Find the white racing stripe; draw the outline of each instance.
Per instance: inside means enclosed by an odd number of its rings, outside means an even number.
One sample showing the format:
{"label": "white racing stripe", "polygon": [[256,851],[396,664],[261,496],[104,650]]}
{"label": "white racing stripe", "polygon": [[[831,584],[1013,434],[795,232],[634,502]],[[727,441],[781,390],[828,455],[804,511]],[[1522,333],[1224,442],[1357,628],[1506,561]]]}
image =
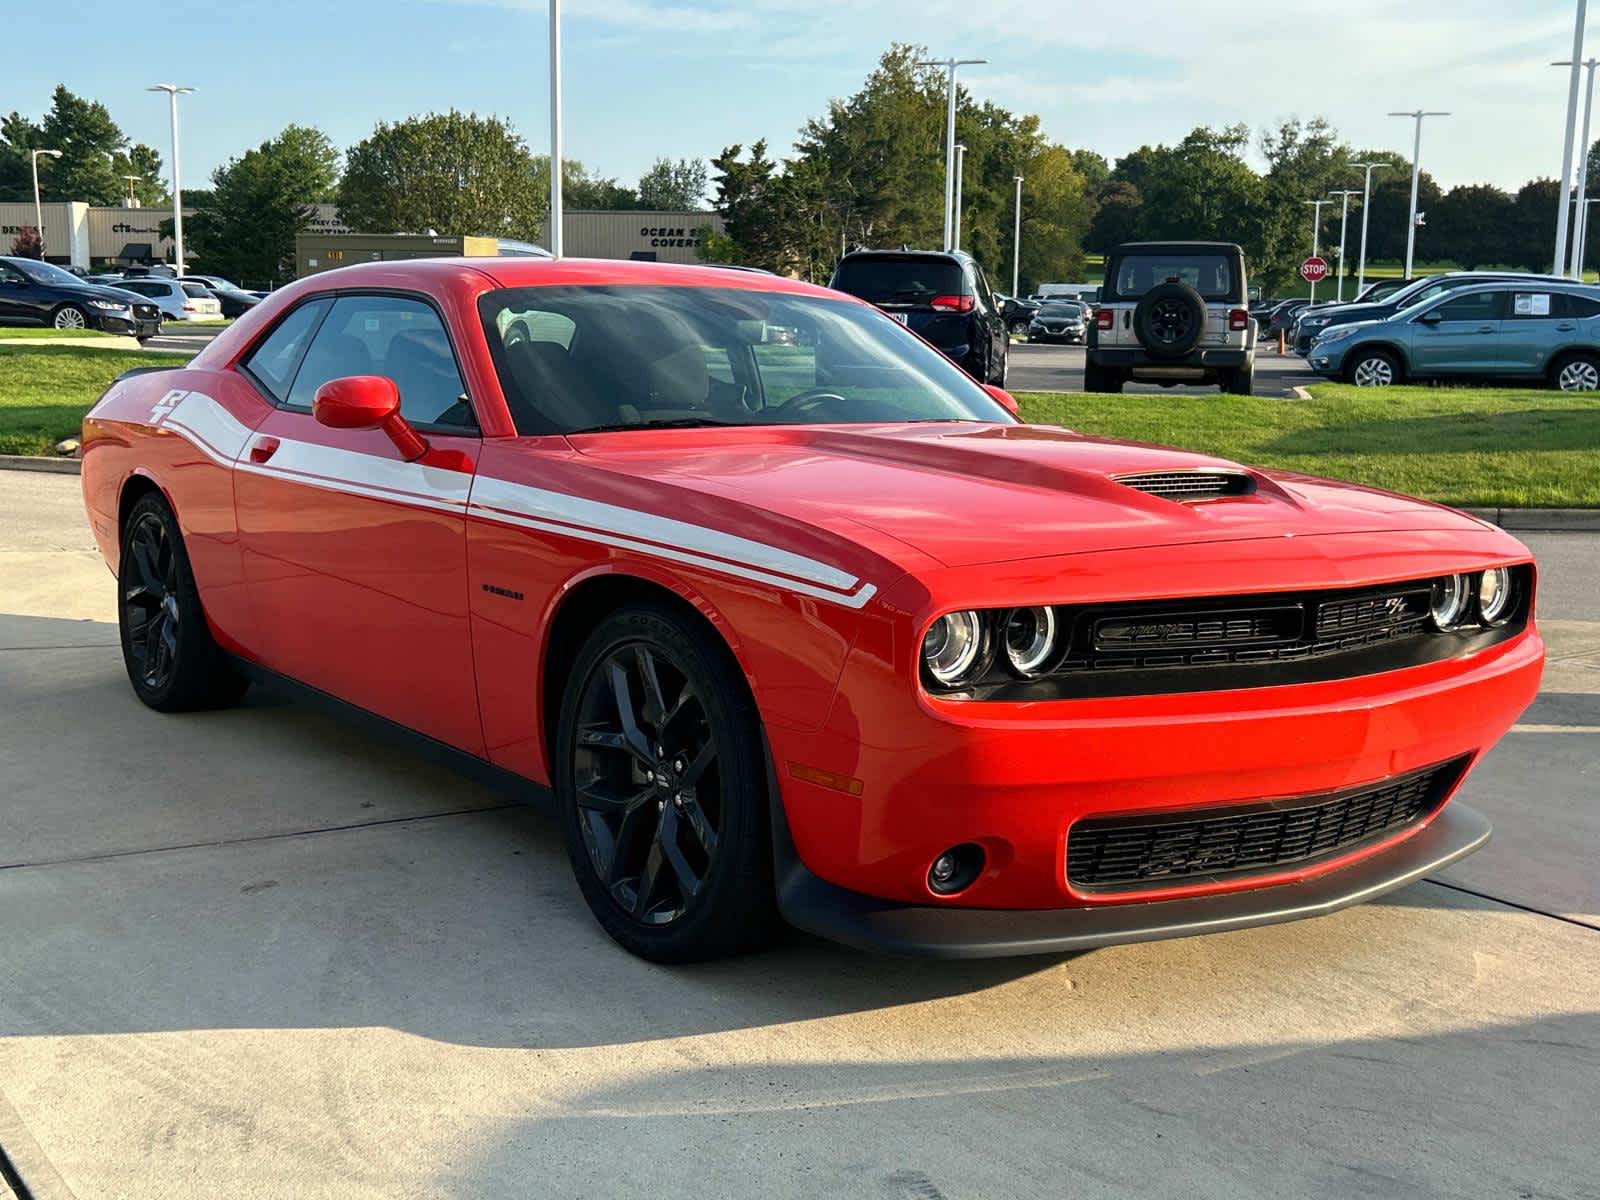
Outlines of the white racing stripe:
{"label": "white racing stripe", "polygon": [[243,457],[253,433],[211,397],[197,392],[172,391],[163,396],[151,414],[150,425],[178,433],[220,464],[248,473],[322,489],[459,514],[494,523],[560,535],[707,569],[859,610],[876,594],[875,586],[826,563],[739,536],[645,512],[482,475],[474,476],[283,437],[267,463],[254,463]]}

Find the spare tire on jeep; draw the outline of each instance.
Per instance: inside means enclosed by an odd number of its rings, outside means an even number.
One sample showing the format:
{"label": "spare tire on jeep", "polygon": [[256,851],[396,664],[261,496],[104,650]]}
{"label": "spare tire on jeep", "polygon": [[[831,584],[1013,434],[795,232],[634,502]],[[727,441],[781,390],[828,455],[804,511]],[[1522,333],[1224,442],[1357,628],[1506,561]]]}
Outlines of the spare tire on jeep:
{"label": "spare tire on jeep", "polygon": [[1148,354],[1155,358],[1181,358],[1195,348],[1204,332],[1206,321],[1206,302],[1195,288],[1183,282],[1166,282],[1152,288],[1137,302],[1132,321],[1135,335]]}

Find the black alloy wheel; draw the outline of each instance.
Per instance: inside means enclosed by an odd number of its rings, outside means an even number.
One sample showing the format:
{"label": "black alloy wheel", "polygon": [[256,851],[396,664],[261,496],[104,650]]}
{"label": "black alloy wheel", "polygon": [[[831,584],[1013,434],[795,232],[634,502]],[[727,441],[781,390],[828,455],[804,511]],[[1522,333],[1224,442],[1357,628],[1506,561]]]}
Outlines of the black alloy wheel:
{"label": "black alloy wheel", "polygon": [[129,671],[136,672],[136,683],[153,692],[168,688],[176,671],[181,617],[178,596],[177,551],[158,513],[146,510],[130,523],[123,554],[125,566],[122,593],[122,616],[132,663]]}
{"label": "black alloy wheel", "polygon": [[1150,327],[1152,335],[1165,349],[1181,344],[1189,338],[1193,322],[1191,309],[1174,298],[1167,298],[1152,307],[1150,314]]}
{"label": "black alloy wheel", "polygon": [[767,938],[775,925],[765,759],[757,714],[729,653],[690,617],[665,606],[639,605],[619,610],[603,620],[586,642],[568,678],[557,740],[557,791],[572,864],[589,906],[609,934],[629,951],[657,961],[679,962],[716,957],[752,947]]}
{"label": "black alloy wheel", "polygon": [[1184,283],[1170,282],[1152,287],[1140,300],[1133,314],[1133,328],[1140,343],[1152,357],[1171,359],[1183,357],[1196,347],[1205,330],[1206,316],[1205,302],[1195,289]]}

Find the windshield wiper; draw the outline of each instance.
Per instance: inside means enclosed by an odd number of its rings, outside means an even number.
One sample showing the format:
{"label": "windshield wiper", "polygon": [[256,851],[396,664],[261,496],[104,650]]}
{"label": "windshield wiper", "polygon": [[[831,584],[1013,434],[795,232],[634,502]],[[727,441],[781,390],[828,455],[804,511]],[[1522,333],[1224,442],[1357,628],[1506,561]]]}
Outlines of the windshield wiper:
{"label": "windshield wiper", "polygon": [[672,428],[719,427],[734,426],[741,423],[720,420],[712,418],[688,417],[654,421],[643,421],[600,424],[567,431],[567,435],[571,435],[601,432]]}

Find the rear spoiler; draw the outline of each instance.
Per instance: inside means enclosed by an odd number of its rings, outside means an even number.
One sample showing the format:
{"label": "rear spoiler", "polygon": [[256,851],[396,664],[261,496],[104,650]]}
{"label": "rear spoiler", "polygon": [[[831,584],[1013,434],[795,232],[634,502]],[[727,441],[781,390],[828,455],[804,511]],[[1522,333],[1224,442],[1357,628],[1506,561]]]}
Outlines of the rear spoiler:
{"label": "rear spoiler", "polygon": [[171,371],[179,369],[188,363],[176,363],[171,366],[143,366],[128,369],[119,374],[112,380],[113,384],[142,375]]}

